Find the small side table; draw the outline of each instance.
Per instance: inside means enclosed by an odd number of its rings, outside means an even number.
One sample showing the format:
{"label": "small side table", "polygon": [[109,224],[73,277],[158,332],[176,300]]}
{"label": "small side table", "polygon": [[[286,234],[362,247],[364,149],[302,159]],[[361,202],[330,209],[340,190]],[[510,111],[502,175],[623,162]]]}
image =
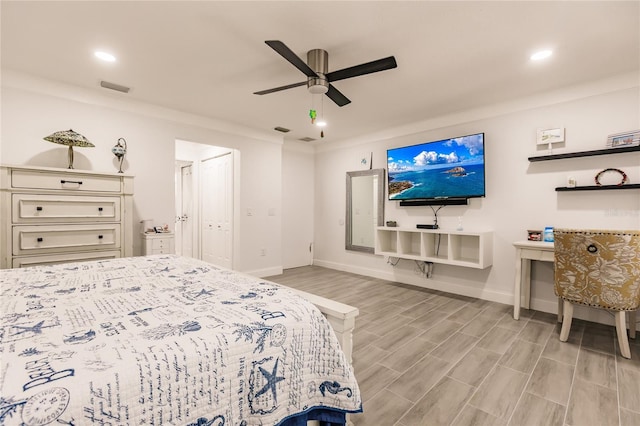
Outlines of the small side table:
{"label": "small side table", "polygon": [[143,255],[162,254],[174,254],[174,235],[171,231],[166,233],[142,233],[143,243]]}

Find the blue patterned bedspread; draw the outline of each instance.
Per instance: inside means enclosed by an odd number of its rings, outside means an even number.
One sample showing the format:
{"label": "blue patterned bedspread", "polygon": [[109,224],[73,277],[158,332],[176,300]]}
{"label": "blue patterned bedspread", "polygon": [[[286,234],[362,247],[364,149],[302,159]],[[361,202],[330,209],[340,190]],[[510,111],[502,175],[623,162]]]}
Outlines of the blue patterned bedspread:
{"label": "blue patterned bedspread", "polygon": [[6,270],[0,271],[0,425],[86,424],[115,425],[276,425],[288,417],[317,408],[333,408],[343,412],[360,412],[362,406],[359,388],[331,327],[317,308],[284,286],[213,266],[195,259],[162,255]]}

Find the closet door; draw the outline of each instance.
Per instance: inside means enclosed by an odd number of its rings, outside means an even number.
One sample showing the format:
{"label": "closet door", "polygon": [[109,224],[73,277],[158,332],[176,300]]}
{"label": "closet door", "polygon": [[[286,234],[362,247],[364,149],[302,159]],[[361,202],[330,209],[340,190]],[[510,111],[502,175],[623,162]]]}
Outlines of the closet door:
{"label": "closet door", "polygon": [[201,230],[202,252],[202,260],[206,261],[225,268],[232,269],[232,255],[233,185],[233,157],[230,152],[207,160],[202,161],[202,188],[201,192],[202,208],[202,226]]}

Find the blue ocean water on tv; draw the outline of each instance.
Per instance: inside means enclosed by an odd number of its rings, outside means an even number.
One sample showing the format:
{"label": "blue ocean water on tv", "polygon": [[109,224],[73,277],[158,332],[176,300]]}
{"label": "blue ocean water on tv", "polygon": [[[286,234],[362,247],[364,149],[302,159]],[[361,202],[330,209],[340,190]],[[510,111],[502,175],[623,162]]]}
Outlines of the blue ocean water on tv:
{"label": "blue ocean water on tv", "polygon": [[443,165],[442,167],[425,169],[414,171],[407,171],[389,174],[390,184],[401,182],[408,182],[407,186],[411,187],[393,195],[390,190],[389,198],[401,200],[406,199],[423,199],[442,197],[450,197],[448,198],[483,196],[485,195],[484,184],[484,164],[465,165],[463,173],[450,172],[456,166],[448,165]]}

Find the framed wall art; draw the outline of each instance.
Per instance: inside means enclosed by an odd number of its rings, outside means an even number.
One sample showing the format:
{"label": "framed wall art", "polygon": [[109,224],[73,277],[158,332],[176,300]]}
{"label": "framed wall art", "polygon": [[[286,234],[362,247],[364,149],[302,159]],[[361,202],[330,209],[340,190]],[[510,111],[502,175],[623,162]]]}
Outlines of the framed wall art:
{"label": "framed wall art", "polygon": [[546,145],[556,143],[565,142],[565,128],[561,127],[556,128],[542,129],[538,129],[537,133],[537,137],[536,141],[537,145]]}

